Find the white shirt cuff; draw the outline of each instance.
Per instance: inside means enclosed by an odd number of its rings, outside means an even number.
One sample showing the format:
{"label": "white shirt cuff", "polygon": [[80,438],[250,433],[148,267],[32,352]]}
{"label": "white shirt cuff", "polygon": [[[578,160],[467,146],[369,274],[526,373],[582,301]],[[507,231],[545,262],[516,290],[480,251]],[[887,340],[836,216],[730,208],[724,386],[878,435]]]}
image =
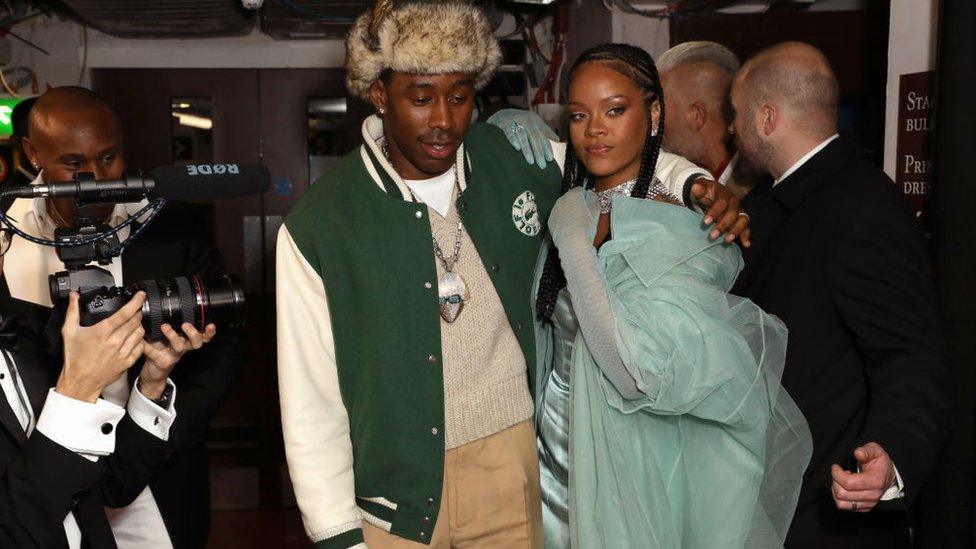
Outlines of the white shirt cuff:
{"label": "white shirt cuff", "polygon": [[110,455],[115,450],[115,436],[117,424],[125,414],[125,409],[100,398],[94,404],[74,399],[60,394],[51,388],[35,428],[54,442],[93,461],[98,457]]}
{"label": "white shirt cuff", "polygon": [[169,431],[176,417],[175,405],[176,395],[176,388],[172,381],[167,379],[166,384],[172,388],[172,395],[169,401],[167,409],[161,408],[141,393],[138,389],[138,380],[133,385],[127,405],[128,414],[135,423],[143,429],[164,441],[168,441]]}
{"label": "white shirt cuff", "polygon": [[881,501],[888,501],[905,497],[905,490],[903,481],[894,463],[893,466],[895,473],[895,484],[887,489],[879,500]]}

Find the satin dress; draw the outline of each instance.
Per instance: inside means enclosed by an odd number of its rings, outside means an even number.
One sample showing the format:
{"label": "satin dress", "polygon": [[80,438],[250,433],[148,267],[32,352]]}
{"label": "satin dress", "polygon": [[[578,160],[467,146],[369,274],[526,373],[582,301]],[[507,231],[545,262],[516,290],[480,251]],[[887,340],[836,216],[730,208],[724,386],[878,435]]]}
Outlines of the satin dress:
{"label": "satin dress", "polygon": [[553,319],[539,344],[548,350],[540,369],[537,409],[545,548],[766,549],[781,547],[795,507],[802,476],[813,450],[809,429],[798,408],[780,384],[784,364],[787,332],[782,323],[750,302],[727,293],[743,265],[737,247],[709,240],[700,215],[665,203],[614,196],[610,240],[597,251],[592,245],[600,210],[593,192],[576,188],[559,199],[548,222],[567,280],[567,288],[560,294]]}
{"label": "satin dress", "polygon": [[553,316],[552,337],[552,356],[551,369],[548,373],[541,398],[544,404],[537,418],[537,427],[540,463],[540,476],[545,547],[569,547],[568,533],[569,513],[568,474],[569,466],[570,374],[575,337],[579,330],[579,325],[571,304],[568,291],[564,288],[558,296]]}

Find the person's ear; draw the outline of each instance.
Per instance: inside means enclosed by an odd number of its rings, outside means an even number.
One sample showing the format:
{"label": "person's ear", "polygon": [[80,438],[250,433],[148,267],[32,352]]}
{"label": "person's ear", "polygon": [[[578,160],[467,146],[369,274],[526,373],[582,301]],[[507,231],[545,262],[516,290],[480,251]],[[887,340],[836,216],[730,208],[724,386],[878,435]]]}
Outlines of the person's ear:
{"label": "person's ear", "polygon": [[37,151],[29,137],[24,137],[21,142],[22,144],[22,148],[28,160],[36,171],[40,169],[37,159]]}
{"label": "person's ear", "polygon": [[664,127],[660,127],[660,114],[661,112],[660,101],[656,100],[650,105],[651,117],[651,134],[656,135],[663,131]]}
{"label": "person's ear", "polygon": [[381,116],[385,114],[387,109],[387,103],[388,99],[386,85],[379,79],[372,84],[369,92],[371,101],[375,109]]}
{"label": "person's ear", "polygon": [[707,107],[703,103],[696,101],[691,104],[689,108],[689,112],[691,120],[691,126],[694,131],[699,132],[707,125],[708,115]]}
{"label": "person's ear", "polygon": [[760,117],[761,115],[760,125],[763,135],[769,136],[774,132],[779,121],[778,118],[778,111],[774,105],[766,102],[760,110]]}

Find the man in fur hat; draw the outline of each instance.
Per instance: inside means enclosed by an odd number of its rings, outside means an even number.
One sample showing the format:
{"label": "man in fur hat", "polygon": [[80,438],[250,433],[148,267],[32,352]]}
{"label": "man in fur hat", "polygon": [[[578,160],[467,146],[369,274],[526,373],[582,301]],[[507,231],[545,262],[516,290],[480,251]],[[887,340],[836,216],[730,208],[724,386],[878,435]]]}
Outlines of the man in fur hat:
{"label": "man in fur hat", "polygon": [[[306,530],[318,548],[470,547],[541,548],[541,515],[536,437],[532,420],[536,354],[530,294],[546,218],[559,193],[561,177],[557,165],[541,169],[527,164],[498,127],[471,123],[474,97],[500,63],[500,49],[482,12],[468,3],[406,4],[393,8],[386,0],[356,22],[347,40],[347,85],[351,92],[373,103],[378,113],[363,123],[363,144],[313,185],[286,218],[277,243],[278,354],[283,431],[290,473]],[[682,196],[681,185],[700,170],[674,170],[675,195]]]}

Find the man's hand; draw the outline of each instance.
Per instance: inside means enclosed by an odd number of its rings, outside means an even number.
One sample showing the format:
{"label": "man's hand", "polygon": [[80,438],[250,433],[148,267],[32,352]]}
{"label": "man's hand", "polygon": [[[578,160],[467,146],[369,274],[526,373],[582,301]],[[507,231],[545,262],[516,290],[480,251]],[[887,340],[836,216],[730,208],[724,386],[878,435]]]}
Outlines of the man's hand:
{"label": "man's hand", "polygon": [[204,345],[212,340],[216,333],[216,326],[210,323],[201,334],[191,323],[183,323],[181,327],[183,331],[183,336],[166,323],[160,328],[166,340],[146,343],[143,352],[146,358],[145,362],[139,376],[139,391],[146,397],[152,400],[160,398],[165,390],[166,381],[176,364],[186,352],[199,349]]}
{"label": "man's hand", "polygon": [[691,193],[694,198],[703,208],[708,208],[704,221],[706,225],[716,224],[709,237],[714,240],[725,233],[725,242],[733,242],[737,236],[745,247],[751,247],[749,219],[745,213],[741,213],[739,201],[726,187],[715,181],[703,178],[695,181],[692,186]]}
{"label": "man's hand", "polygon": [[90,327],[80,326],[79,295],[75,292],[71,292],[64,324],[61,331],[64,344],[64,365],[55,389],[59,394],[78,400],[95,403],[104,389],[126,371],[142,355],[144,346],[141,308],[145,299],[145,292],[139,292],[125,305],[111,316]]}
{"label": "man's hand", "polygon": [[831,490],[837,509],[859,512],[868,512],[876,506],[887,489],[895,484],[895,470],[894,465],[888,454],[879,444],[872,442],[854,450],[854,456],[858,463],[859,472],[849,472],[844,470],[837,464],[832,465],[831,472],[833,481]]}

